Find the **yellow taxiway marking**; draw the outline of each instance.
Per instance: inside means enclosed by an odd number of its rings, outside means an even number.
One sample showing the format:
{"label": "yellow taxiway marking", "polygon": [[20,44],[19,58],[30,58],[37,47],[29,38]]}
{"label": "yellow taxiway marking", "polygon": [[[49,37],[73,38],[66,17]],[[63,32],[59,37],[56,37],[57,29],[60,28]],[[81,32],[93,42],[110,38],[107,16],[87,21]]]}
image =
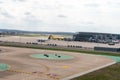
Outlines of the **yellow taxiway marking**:
{"label": "yellow taxiway marking", "polygon": [[11,69],[7,71],[14,72],[27,74],[34,74],[31,72],[27,72],[20,70],[15,70]]}
{"label": "yellow taxiway marking", "polygon": [[62,66],[62,68],[70,68],[70,66]]}

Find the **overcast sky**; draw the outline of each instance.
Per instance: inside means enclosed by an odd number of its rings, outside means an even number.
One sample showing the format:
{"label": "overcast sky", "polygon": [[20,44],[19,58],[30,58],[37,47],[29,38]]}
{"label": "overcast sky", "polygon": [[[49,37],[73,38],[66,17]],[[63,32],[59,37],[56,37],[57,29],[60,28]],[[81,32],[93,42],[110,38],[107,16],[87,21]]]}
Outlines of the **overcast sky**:
{"label": "overcast sky", "polygon": [[82,31],[97,32],[116,33],[120,33],[120,0],[0,0],[0,29],[16,29],[34,31],[53,31],[58,32],[56,31],[63,32],[77,32]]}

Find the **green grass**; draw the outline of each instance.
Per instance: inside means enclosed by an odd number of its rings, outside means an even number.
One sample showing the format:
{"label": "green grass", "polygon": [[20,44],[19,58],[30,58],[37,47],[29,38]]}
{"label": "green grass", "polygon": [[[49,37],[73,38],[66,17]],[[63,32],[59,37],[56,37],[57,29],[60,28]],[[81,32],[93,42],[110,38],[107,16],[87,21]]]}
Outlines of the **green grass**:
{"label": "green grass", "polygon": [[73,80],[120,80],[120,63],[117,63],[117,64],[107,67],[103,69],[97,70],[99,71],[92,72],[88,74],[82,76],[72,79]]}
{"label": "green grass", "polygon": [[39,45],[41,46],[35,45],[31,45],[33,44],[28,45],[21,43],[13,43],[7,42],[5,43],[1,43],[0,46],[8,46],[15,47],[28,48],[40,49],[51,50],[62,51],[73,52],[84,53],[89,54],[102,55],[116,56],[120,56],[120,53],[104,52],[99,51],[85,50],[80,49],[78,50],[71,49],[67,49],[60,47],[62,48],[56,47],[50,47]]}

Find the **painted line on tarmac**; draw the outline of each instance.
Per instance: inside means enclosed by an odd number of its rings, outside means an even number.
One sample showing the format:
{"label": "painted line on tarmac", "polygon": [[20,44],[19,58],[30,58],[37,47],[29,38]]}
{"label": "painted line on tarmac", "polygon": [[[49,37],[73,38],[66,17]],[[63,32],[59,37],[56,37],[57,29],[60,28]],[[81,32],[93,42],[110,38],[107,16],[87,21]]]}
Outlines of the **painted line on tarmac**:
{"label": "painted line on tarmac", "polygon": [[38,64],[40,65],[44,67],[45,67],[46,71],[45,69],[45,72],[41,73],[37,73],[36,71],[36,73],[32,72],[29,72],[21,70],[10,69],[6,71],[18,73],[28,74],[32,76],[36,75],[39,76],[43,76],[49,79],[58,80],[60,79],[58,77],[48,76],[47,73],[49,72],[50,68],[47,66],[43,64],[39,63]]}
{"label": "painted line on tarmac", "polygon": [[112,62],[112,63],[107,64],[93,69],[86,71],[85,72],[76,74],[62,79],[60,80],[69,80],[74,78],[77,77],[87,74],[91,72],[93,72],[106,67],[110,66],[114,64],[116,64],[116,62]]}
{"label": "painted line on tarmac", "polygon": [[48,76],[45,74],[44,73],[40,74],[41,73],[37,74],[36,74],[32,72],[27,72],[19,70],[15,70],[11,69],[6,71],[13,72],[20,73],[32,75],[32,76],[35,75],[40,76],[44,76],[48,78],[48,79],[59,80],[59,78],[50,76]]}
{"label": "painted line on tarmac", "polygon": [[41,65],[46,68],[46,71],[42,73],[46,73],[49,72],[50,68],[47,66],[41,63],[37,63],[40,65]]}
{"label": "painted line on tarmac", "polygon": [[7,71],[14,72],[27,74],[34,74],[31,72],[27,72],[19,70],[15,70],[11,69]]}

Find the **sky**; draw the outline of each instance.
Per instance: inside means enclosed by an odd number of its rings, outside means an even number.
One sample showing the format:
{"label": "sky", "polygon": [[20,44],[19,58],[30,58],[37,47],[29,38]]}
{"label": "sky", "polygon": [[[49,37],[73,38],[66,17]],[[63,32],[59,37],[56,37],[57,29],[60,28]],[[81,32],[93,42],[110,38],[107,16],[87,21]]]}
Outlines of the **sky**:
{"label": "sky", "polygon": [[15,29],[20,30],[37,31],[41,31],[60,32],[95,32],[114,33],[120,33],[120,0],[0,0],[0,29]]}

